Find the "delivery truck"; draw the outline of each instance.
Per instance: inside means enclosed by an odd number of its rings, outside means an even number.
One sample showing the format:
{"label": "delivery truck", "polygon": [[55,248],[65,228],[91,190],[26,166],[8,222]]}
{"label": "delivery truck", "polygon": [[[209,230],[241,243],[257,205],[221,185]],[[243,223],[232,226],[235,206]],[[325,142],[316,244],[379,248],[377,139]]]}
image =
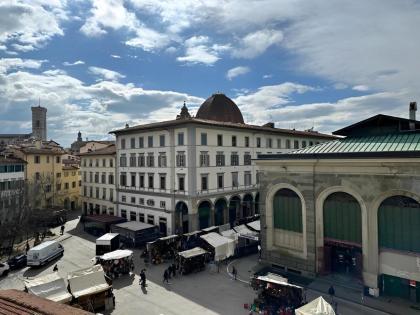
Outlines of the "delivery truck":
{"label": "delivery truck", "polygon": [[46,241],[34,247],[27,252],[27,266],[41,266],[55,259],[60,256],[62,256],[64,252],[64,247],[58,242],[53,240],[51,241]]}

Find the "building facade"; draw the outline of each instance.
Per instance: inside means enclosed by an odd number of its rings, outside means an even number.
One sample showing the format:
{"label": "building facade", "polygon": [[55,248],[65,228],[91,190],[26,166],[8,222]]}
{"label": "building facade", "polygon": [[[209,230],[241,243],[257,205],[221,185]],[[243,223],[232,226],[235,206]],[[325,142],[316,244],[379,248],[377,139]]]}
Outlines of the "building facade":
{"label": "building facade", "polygon": [[348,279],[361,280],[371,295],[383,294],[420,301],[420,122],[413,119],[405,119],[382,115],[379,115],[335,132],[334,134],[347,137],[287,154],[274,156],[261,156],[257,163],[261,173],[261,213],[263,260],[271,265],[312,276],[334,273],[342,274]]}
{"label": "building facade", "polygon": [[162,233],[167,234],[192,231],[210,226],[234,222],[239,219],[259,212],[258,171],[252,160],[260,154],[270,154],[281,153],[330,140],[335,137],[315,132],[279,129],[270,124],[259,126],[245,124],[241,112],[234,102],[222,94],[214,94],[202,104],[195,118],[191,117],[185,105],[175,120],[124,128],[110,133],[116,134],[117,158],[117,198],[118,214],[128,219],[158,225]]}
{"label": "building facade", "polygon": [[63,165],[62,169],[61,182],[57,184],[58,194],[62,200],[63,209],[72,210],[80,209],[81,203],[80,199],[81,183],[81,171],[79,165]]}
{"label": "building facade", "polygon": [[85,214],[103,214],[116,215],[116,207],[115,203],[116,197],[115,172],[116,168],[116,163],[115,159],[116,153],[115,145],[112,144],[94,151],[86,152],[80,154],[81,162],[81,200],[83,212]]}

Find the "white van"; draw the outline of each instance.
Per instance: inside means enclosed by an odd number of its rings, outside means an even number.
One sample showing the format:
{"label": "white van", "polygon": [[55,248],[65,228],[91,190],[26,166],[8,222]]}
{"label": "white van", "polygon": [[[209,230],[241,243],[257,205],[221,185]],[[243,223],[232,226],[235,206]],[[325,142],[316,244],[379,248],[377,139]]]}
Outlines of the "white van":
{"label": "white van", "polygon": [[41,266],[58,257],[64,253],[64,249],[62,245],[56,241],[46,241],[34,247],[27,252],[27,266]]}

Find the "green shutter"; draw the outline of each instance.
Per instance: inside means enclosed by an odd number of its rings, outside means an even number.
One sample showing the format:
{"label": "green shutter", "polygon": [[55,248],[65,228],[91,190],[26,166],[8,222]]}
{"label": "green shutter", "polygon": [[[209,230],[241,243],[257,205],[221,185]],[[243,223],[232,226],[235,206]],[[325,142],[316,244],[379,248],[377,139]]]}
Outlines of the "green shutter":
{"label": "green shutter", "polygon": [[362,240],[361,229],[361,210],[358,201],[349,194],[340,192],[338,193],[334,193],[328,197],[324,203],[324,237],[361,244]]}
{"label": "green shutter", "polygon": [[302,204],[300,199],[298,195],[292,191],[288,189],[282,189],[276,193],[273,202],[273,218],[274,228],[287,230],[302,233]]}

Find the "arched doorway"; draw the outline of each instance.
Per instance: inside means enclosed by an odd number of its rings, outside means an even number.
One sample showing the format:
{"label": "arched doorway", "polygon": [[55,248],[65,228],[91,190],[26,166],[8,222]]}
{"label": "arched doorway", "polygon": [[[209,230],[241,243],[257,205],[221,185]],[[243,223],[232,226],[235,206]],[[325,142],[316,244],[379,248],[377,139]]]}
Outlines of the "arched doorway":
{"label": "arched doorway", "polygon": [[343,192],[336,192],[329,195],[325,200],[323,206],[323,221],[324,243],[324,271],[328,273],[331,272],[345,274],[351,276],[361,276],[362,268],[362,229],[361,208],[359,202],[350,194]]}
{"label": "arched doorway", "polygon": [[182,233],[188,233],[189,228],[188,211],[188,207],[185,202],[181,201],[176,204],[175,211],[175,230],[177,234]]}
{"label": "arched doorway", "polygon": [[225,221],[225,214],[227,207],[227,203],[225,199],[219,199],[215,202],[215,206],[214,221],[216,226],[221,225],[223,225]]}
{"label": "arched doorway", "polygon": [[[379,259],[381,264],[390,266],[390,269],[399,269],[399,261],[397,257],[401,257],[405,253],[409,252],[408,257],[415,253],[420,253],[420,203],[409,197],[398,195],[385,199],[378,208],[378,237]],[[420,302],[420,281],[411,280],[408,276],[403,273],[397,274],[381,274],[379,284],[382,294],[389,296],[396,296],[405,299],[409,299],[415,302]],[[412,265],[418,262],[412,258]]]}
{"label": "arched doorway", "polygon": [[209,201],[203,201],[199,204],[198,209],[199,229],[203,229],[209,227],[210,225],[210,219],[211,205]]}
{"label": "arched doorway", "polygon": [[302,203],[300,197],[292,189],[284,188],[277,191],[273,199],[273,225],[275,229],[279,229],[299,233],[303,233],[302,212]]}
{"label": "arched doorway", "polygon": [[234,226],[234,222],[235,222],[237,218],[237,214],[239,211],[241,201],[239,196],[232,196],[229,202],[229,222],[232,228]]}
{"label": "arched doorway", "polygon": [[259,192],[258,192],[255,197],[254,207],[255,213],[255,214],[259,214],[260,212],[259,207],[260,197]]}
{"label": "arched doorway", "polygon": [[247,194],[243,197],[242,206],[242,217],[245,218],[252,215],[252,208],[253,198],[251,194]]}

